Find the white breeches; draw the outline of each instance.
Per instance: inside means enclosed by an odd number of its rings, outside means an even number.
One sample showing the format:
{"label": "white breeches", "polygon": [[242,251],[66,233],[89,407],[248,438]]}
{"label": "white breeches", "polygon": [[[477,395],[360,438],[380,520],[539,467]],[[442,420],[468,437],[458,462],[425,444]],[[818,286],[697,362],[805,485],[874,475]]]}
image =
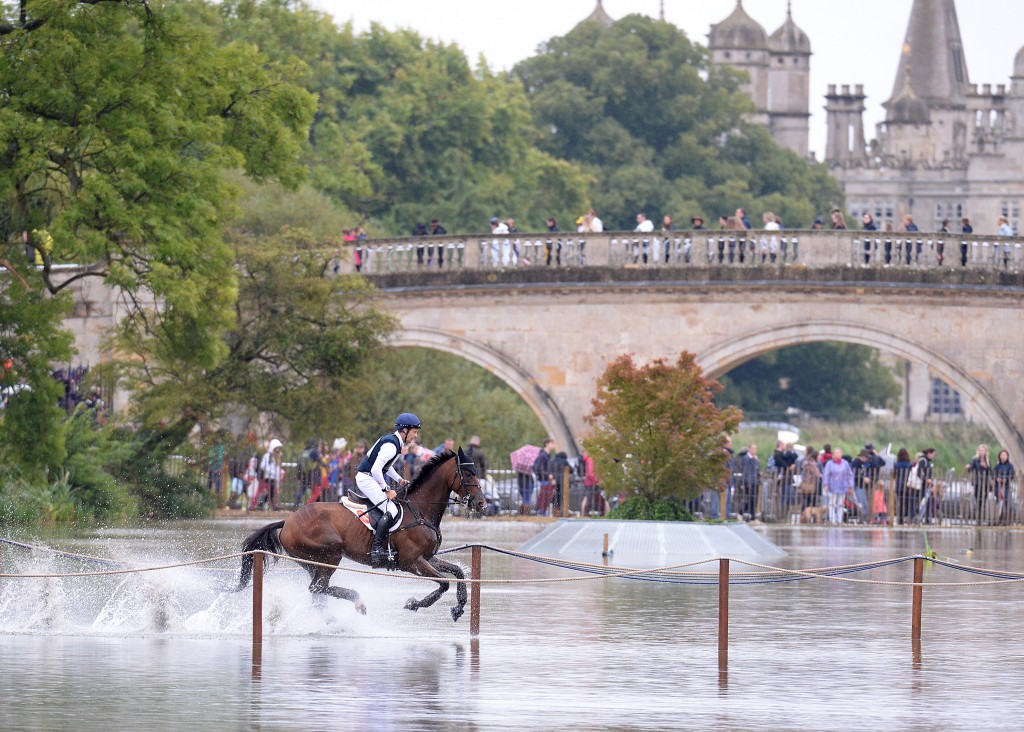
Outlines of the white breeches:
{"label": "white breeches", "polygon": [[828,510],[830,523],[837,524],[842,523],[843,513],[843,504],[845,493],[838,493],[828,492]]}
{"label": "white breeches", "polygon": [[398,512],[398,507],[394,502],[388,499],[385,493],[371,476],[365,473],[357,472],[356,477],[356,482],[359,492],[371,501],[378,508],[387,512],[393,518],[397,516]]}

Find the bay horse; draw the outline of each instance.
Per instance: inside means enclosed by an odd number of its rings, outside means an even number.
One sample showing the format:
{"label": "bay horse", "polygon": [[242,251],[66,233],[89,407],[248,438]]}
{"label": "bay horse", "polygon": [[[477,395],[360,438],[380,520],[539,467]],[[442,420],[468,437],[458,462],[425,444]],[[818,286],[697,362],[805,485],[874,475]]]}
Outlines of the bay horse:
{"label": "bay horse", "polygon": [[[477,478],[474,463],[459,447],[458,452],[444,451],[429,460],[398,502],[402,509],[401,524],[389,534],[397,554],[396,564],[389,567],[421,576],[440,578],[445,572],[460,580],[466,578],[460,566],[435,556],[441,545],[442,537],[439,527],[452,492],[475,510],[482,510],[486,503]],[[309,590],[317,599],[327,596],[352,601],[357,611],[365,615],[366,608],[355,590],[328,584],[343,556],[368,566],[373,533],[347,508],[336,502],[316,502],[304,506],[284,520],[269,524],[252,533],[243,543],[243,552],[262,551],[289,556],[330,566],[302,565],[311,575]],[[411,597],[403,607],[413,611],[433,605],[449,588],[448,581],[439,581],[437,589],[420,600]],[[253,554],[243,556],[238,590],[245,588],[253,577]],[[457,603],[450,611],[456,622],[463,613],[467,598],[466,584],[459,582],[456,589]]]}

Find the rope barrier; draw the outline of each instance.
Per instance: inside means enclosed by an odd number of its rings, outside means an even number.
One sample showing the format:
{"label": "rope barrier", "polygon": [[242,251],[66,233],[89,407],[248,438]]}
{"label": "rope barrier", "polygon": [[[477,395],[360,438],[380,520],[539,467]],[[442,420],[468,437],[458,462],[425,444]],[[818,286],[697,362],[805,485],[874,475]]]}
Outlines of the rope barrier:
{"label": "rope barrier", "polygon": [[[448,554],[477,547],[508,556],[585,574],[580,577],[535,578],[529,579],[456,579],[451,581],[473,584],[552,584],[617,578],[676,584],[711,585],[718,584],[718,571],[680,571],[688,568],[727,559],[737,564],[755,568],[760,571],[736,573],[730,577],[730,584],[764,584],[811,579],[820,579],[860,584],[901,587],[916,586],[914,582],[852,578],[845,575],[891,566],[920,558],[932,563],[955,571],[994,578],[986,581],[920,583],[931,587],[989,586],[1024,582],[1024,573],[972,567],[931,557],[917,555],[872,562],[801,570],[778,567],[741,559],[721,557],[653,568],[616,568],[605,565],[569,561],[478,544],[467,544],[437,553]],[[55,573],[0,573],[1,579],[111,576],[197,566],[258,554],[291,561],[297,564],[334,569],[345,572],[375,576],[393,576],[394,572],[343,565],[328,564],[270,552],[241,552],[185,562],[152,566],[133,566],[112,560],[39,547],[0,537],[1,543],[32,551],[46,551],[65,558],[118,566],[123,568],[89,572]],[[403,573],[403,578],[424,580],[437,583],[451,580]],[[234,572],[232,568],[205,568]]]}

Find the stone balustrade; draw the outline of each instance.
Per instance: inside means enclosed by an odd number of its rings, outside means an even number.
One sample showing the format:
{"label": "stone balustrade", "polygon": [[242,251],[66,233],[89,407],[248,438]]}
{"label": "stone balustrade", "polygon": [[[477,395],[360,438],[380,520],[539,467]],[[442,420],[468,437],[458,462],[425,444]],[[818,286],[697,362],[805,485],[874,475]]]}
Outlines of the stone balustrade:
{"label": "stone balustrade", "polygon": [[598,234],[521,234],[497,236],[483,235],[377,239],[345,244],[346,254],[338,260],[337,271],[381,274],[395,272],[457,270],[504,270],[519,267],[720,267],[801,266],[810,268],[844,266],[879,268],[964,268],[1015,271],[1024,271],[1024,239],[953,234],[844,231],[723,231],[680,231],[665,235],[658,233],[613,232]]}

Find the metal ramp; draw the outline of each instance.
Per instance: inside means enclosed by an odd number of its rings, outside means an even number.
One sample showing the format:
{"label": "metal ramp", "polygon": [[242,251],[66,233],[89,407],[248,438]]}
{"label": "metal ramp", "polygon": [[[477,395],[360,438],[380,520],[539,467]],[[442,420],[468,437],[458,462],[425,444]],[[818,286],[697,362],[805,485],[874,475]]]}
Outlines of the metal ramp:
{"label": "metal ramp", "polygon": [[648,521],[622,521],[595,519],[561,519],[519,547],[519,551],[555,558],[594,563],[601,563],[605,533],[609,538],[610,563],[621,566],[655,567],[723,557],[760,561],[775,560],[786,556],[786,552],[745,524],[713,524]]}

